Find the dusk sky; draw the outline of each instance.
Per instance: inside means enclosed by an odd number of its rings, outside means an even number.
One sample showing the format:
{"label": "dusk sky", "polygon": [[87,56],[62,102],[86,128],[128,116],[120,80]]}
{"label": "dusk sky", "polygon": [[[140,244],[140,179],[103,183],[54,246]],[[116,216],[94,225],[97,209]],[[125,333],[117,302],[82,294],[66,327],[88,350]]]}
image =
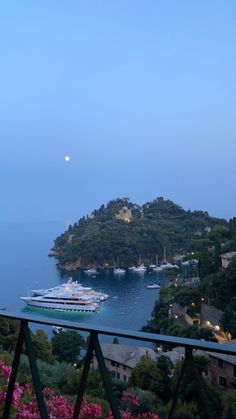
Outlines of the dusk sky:
{"label": "dusk sky", "polygon": [[[116,197],[128,197],[139,205],[160,195],[170,199],[187,209],[202,209],[215,216],[229,218],[236,215],[236,1],[224,0],[110,1],[23,1],[0,2],[0,130],[1,152],[0,177],[1,197],[0,222],[63,220],[69,223]],[[64,160],[65,154],[70,156],[69,163]]]}

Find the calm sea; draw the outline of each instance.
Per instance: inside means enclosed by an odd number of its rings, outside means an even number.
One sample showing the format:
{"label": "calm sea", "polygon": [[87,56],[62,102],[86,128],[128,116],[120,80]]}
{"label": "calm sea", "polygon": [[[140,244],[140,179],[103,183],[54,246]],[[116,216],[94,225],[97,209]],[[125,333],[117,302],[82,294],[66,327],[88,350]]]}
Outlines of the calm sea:
{"label": "calm sea", "polygon": [[45,316],[49,317],[69,320],[77,322],[84,322],[117,328],[139,330],[145,324],[151,315],[155,300],[159,298],[159,289],[150,290],[145,287],[150,283],[157,280],[161,284],[165,282],[165,278],[159,274],[152,273],[138,274],[128,273],[122,276],[116,276],[110,271],[100,271],[99,275],[94,278],[87,275],[83,272],[73,273],[73,279],[78,280],[85,286],[91,286],[97,291],[103,291],[111,297],[101,305],[101,310],[96,313],[79,314],[47,311],[38,309],[27,308],[19,297],[28,295],[31,288],[50,288],[67,280],[68,274],[61,274],[56,267],[56,260],[47,256],[53,244],[53,239],[66,229],[64,224],[56,222],[50,223],[0,224],[0,244],[1,280],[0,307],[4,306],[9,311],[32,314],[39,317]]}

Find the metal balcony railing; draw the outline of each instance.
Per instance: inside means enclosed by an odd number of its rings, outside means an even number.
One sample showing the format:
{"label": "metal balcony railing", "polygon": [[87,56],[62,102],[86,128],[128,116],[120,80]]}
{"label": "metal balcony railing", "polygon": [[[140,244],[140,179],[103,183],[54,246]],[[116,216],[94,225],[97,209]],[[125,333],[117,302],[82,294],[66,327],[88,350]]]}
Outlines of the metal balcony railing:
{"label": "metal balcony railing", "polygon": [[191,365],[193,373],[198,386],[199,395],[207,417],[209,419],[213,418],[213,414],[209,406],[207,398],[204,389],[204,382],[199,373],[193,361],[193,349],[236,356],[236,345],[221,344],[184,338],[126,330],[103,327],[81,323],[44,318],[37,318],[33,316],[16,314],[4,311],[0,311],[0,317],[18,320],[20,323],[19,333],[14,355],[11,373],[9,381],[2,419],[8,419],[9,418],[12,399],[23,343],[25,343],[26,350],[28,357],[36,396],[40,414],[42,419],[48,419],[48,415],[40,381],[33,344],[28,323],[36,323],[44,325],[53,325],[61,327],[89,333],[90,337],[87,351],[74,409],[73,419],[77,419],[80,411],[88,375],[93,353],[95,351],[104,385],[113,415],[115,419],[120,419],[120,415],[117,401],[112,389],[109,372],[107,370],[100,345],[98,335],[105,335],[133,339],[146,342],[151,342],[159,345],[164,344],[170,347],[185,347],[185,358],[177,385],[175,391],[168,419],[172,418],[176,407],[181,383],[187,366]]}

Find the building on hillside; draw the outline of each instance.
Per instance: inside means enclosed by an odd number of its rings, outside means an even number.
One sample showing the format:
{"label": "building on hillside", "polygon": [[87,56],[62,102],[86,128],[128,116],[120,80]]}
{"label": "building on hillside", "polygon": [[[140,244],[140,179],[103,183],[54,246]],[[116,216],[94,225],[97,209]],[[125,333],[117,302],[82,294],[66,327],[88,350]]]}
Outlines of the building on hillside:
{"label": "building on hillside", "polygon": [[201,313],[200,311],[201,317],[201,324],[203,327],[207,327],[212,329],[213,330],[218,331],[220,327],[222,315],[223,315],[223,311],[215,307],[210,305],[211,304],[202,303],[201,306]]}
{"label": "building on hillside", "polygon": [[[228,389],[236,389],[236,356],[217,353],[207,352],[210,362],[210,366],[208,370],[208,376],[207,378],[210,383],[211,384],[221,389],[227,390]],[[236,350],[236,339],[226,343],[229,345],[235,345]]]}
{"label": "building on hillside", "polygon": [[119,213],[115,215],[115,218],[121,220],[122,220],[128,223],[131,221],[132,215],[132,210],[128,208],[125,206],[124,205],[120,211],[119,209]]}
{"label": "building on hillside", "polygon": [[[101,347],[107,369],[109,370],[114,377],[123,381],[128,382],[131,376],[133,370],[142,357],[147,357],[153,360],[157,360],[161,356],[165,356],[169,358],[174,365],[177,361],[183,359],[183,354],[179,353],[174,350],[166,352],[162,352],[161,348],[157,348],[158,354],[150,348],[146,347],[140,347],[128,345],[114,344],[101,344]],[[98,369],[98,361],[94,352],[92,362],[92,368]]]}
{"label": "building on hillside", "polygon": [[186,312],[184,316],[185,319],[188,324],[188,325],[193,326],[191,325],[196,325],[200,326],[201,322],[201,318],[199,313],[196,313],[190,314]]}
{"label": "building on hillside", "polygon": [[227,268],[230,263],[234,257],[235,259],[236,257],[236,251],[230,251],[232,252],[225,253],[220,255],[221,259],[222,268]]}

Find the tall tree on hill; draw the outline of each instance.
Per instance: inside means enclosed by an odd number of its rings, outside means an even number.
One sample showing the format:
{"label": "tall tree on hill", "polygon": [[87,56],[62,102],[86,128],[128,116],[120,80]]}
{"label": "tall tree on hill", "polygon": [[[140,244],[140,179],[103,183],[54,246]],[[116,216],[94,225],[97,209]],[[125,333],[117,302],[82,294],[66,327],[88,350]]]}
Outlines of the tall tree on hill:
{"label": "tall tree on hill", "polygon": [[62,362],[64,361],[69,363],[73,363],[77,361],[79,354],[80,356],[81,349],[85,347],[85,342],[82,336],[78,332],[71,330],[67,330],[69,331],[63,332],[58,334],[52,338],[52,350],[53,354],[58,361]]}

